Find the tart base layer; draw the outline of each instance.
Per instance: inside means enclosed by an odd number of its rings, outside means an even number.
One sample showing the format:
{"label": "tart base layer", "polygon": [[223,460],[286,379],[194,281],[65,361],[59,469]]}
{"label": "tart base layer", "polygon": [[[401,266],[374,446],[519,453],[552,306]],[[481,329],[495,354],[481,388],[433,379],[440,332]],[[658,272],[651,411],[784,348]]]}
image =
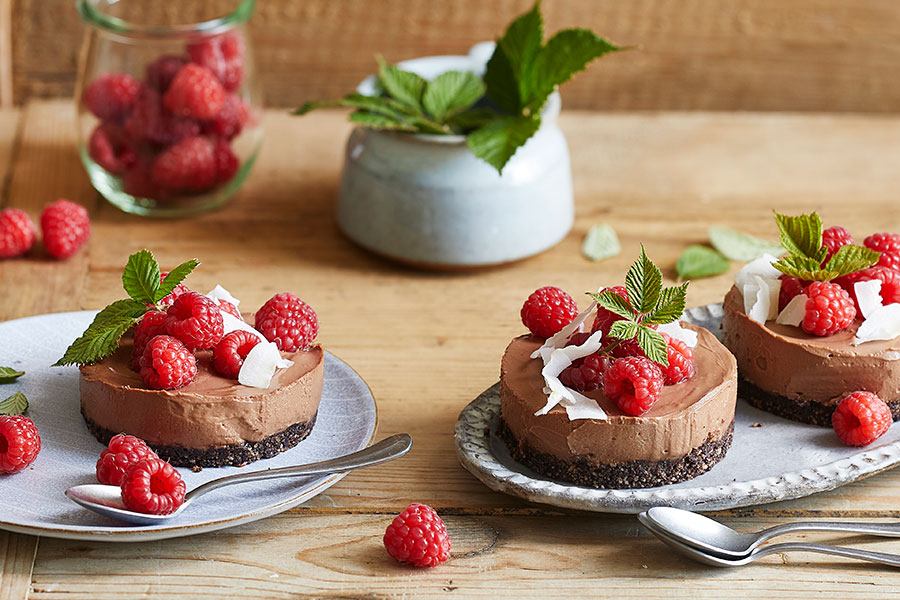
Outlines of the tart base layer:
{"label": "tart base layer", "polygon": [[656,461],[640,460],[616,464],[600,465],[594,464],[585,459],[566,461],[550,454],[538,452],[529,445],[516,440],[501,416],[497,433],[505,443],[511,455],[515,460],[537,472],[556,480],[581,486],[604,489],[646,488],[682,482],[693,478],[709,470],[724,457],[732,442],[734,424],[733,420],[723,435],[715,439],[710,435],[706,441],[681,458]]}
{"label": "tart base layer", "polygon": [[[316,421],[317,412],[311,420],[294,424],[279,432],[256,442],[246,441],[242,444],[221,446],[204,449],[187,448],[179,446],[152,445],[153,450],[163,459],[175,466],[186,467],[210,467],[233,466],[239,467],[263,458],[270,458],[295,446],[309,435]],[[100,426],[82,413],[87,427],[100,443],[108,444],[111,438],[119,432],[114,432]]]}

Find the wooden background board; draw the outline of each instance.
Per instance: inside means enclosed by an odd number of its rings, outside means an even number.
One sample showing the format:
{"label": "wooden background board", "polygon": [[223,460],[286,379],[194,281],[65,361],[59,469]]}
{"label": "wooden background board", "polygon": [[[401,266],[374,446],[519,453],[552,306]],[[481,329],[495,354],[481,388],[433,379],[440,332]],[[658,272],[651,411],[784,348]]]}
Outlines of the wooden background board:
{"label": "wooden background board", "polygon": [[[131,544],[54,540],[0,532],[0,598],[103,600],[126,597],[209,598],[481,598],[616,597],[900,599],[897,570],[808,554],[783,554],[742,569],[718,570],[685,561],[648,535],[633,517],[560,511],[490,491],[458,466],[452,435],[459,410],[497,380],[500,356],[509,339],[523,331],[517,313],[526,295],[541,285],[560,285],[585,303],[580,292],[620,280],[642,241],[671,282],[675,260],[686,246],[706,240],[706,227],[716,223],[775,239],[771,207],[790,213],[818,209],[827,224],[841,223],[859,237],[876,230],[900,230],[899,178],[894,149],[900,136],[900,119],[883,116],[823,116],[687,113],[613,116],[567,110],[559,120],[572,150],[577,213],[575,227],[562,243],[545,254],[507,267],[468,273],[427,273],[394,266],[360,251],[339,234],[332,220],[343,142],[350,129],[342,112],[325,112],[301,119],[270,111],[264,122],[268,136],[254,171],[232,203],[218,212],[178,221],[128,217],[97,198],[78,162],[70,103],[30,102],[25,108],[0,111],[0,170],[4,183],[0,206],[20,206],[34,213],[62,194],[91,208],[94,234],[88,246],[67,262],[50,261],[38,250],[25,259],[0,261],[0,321],[45,312],[100,308],[121,295],[120,271],[129,253],[148,246],[166,267],[195,255],[204,262],[187,283],[204,291],[220,282],[253,309],[277,291],[292,290],[311,303],[323,322],[319,340],[363,375],[379,401],[379,436],[410,431],[416,443],[402,461],[353,473],[313,501],[277,517],[220,532],[176,540]],[[863,519],[882,522],[900,519],[900,469],[805,499],[718,513],[725,523],[749,531],[796,519]],[[436,569],[419,571],[396,564],[383,551],[380,539],[389,520],[412,500],[434,505],[446,519],[454,545],[452,561]],[[623,254],[598,264],[582,259],[578,247],[590,226],[601,221],[614,226],[622,242]],[[728,275],[692,282],[689,305],[720,301],[738,265]],[[856,537],[840,540],[858,547],[900,553],[900,541]],[[809,533],[798,539],[836,541],[834,537]]]}
{"label": "wooden background board", "polygon": [[[639,45],[639,50],[605,57],[564,87],[566,107],[601,110],[728,110],[896,112],[900,104],[900,11],[894,0],[584,0],[544,0],[548,32],[575,26],[590,27],[620,44]],[[270,106],[291,107],[310,99],[337,97],[351,90],[373,67],[376,52],[393,61],[425,55],[463,53],[475,42],[497,38],[511,19],[528,8],[532,0],[378,0],[259,0],[252,27],[263,84]],[[11,36],[12,54],[2,52],[7,42],[0,41],[0,76],[6,64],[13,73],[15,101],[72,94],[82,27],[72,0],[0,0],[0,11],[12,10],[12,27],[4,29],[0,18],[0,35]],[[152,0],[126,0],[146,4],[148,14],[173,10],[174,4]],[[226,0],[190,0],[181,6],[220,5]]]}

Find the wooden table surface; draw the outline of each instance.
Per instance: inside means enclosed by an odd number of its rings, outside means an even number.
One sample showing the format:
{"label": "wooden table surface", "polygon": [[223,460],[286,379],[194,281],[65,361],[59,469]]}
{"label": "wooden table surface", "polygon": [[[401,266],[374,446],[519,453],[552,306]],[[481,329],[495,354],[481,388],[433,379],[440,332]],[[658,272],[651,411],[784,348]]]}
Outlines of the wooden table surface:
{"label": "wooden table surface", "polygon": [[[685,561],[646,533],[633,517],[562,511],[489,491],[457,464],[452,430],[460,409],[497,380],[500,356],[509,339],[523,331],[517,313],[528,292],[551,283],[576,293],[620,280],[642,241],[670,280],[677,255],[690,243],[705,242],[707,225],[721,224],[774,239],[772,208],[789,213],[818,209],[827,224],[842,224],[861,237],[873,231],[900,230],[900,169],[896,168],[900,117],[710,113],[619,114],[565,113],[560,121],[571,145],[577,207],[576,227],[560,245],[542,255],[510,266],[471,273],[426,273],[395,266],[360,251],[339,234],[332,218],[344,139],[350,129],[342,113],[320,113],[301,119],[270,111],[265,120],[267,139],[254,172],[229,206],[215,213],[177,221],[144,219],[123,214],[106,203],[92,189],[76,155],[73,110],[68,102],[38,102],[0,113],[1,206],[21,206],[36,215],[44,204],[63,195],[91,208],[94,234],[88,246],[69,261],[55,262],[40,255],[0,263],[0,320],[58,311],[99,308],[122,295],[120,273],[128,254],[147,246],[166,267],[193,256],[204,262],[187,283],[204,291],[220,283],[253,308],[276,292],[290,289],[312,304],[321,318],[320,342],[354,367],[370,384],[379,405],[379,436],[410,431],[416,443],[406,459],[355,473],[304,505],[266,520],[214,533],[156,542],[124,544],[60,540],[0,532],[0,598],[116,599],[126,597],[219,598],[236,593],[243,598],[544,598],[548,597],[861,598],[900,597],[897,573],[884,567],[810,554],[777,555],[741,569],[720,570]],[[805,499],[717,513],[726,524],[749,531],[796,519],[863,519],[885,522],[900,517],[900,469]],[[400,566],[385,554],[380,537],[393,516],[413,500],[428,503],[442,513],[453,541],[453,559],[436,569],[420,570]],[[590,225],[609,222],[621,237],[622,255],[595,264],[580,257],[580,243]],[[688,305],[719,301],[732,281],[729,275],[693,282]],[[900,541],[856,537],[846,541],[857,547],[900,553]],[[799,539],[828,540],[828,535],[808,534]]]}

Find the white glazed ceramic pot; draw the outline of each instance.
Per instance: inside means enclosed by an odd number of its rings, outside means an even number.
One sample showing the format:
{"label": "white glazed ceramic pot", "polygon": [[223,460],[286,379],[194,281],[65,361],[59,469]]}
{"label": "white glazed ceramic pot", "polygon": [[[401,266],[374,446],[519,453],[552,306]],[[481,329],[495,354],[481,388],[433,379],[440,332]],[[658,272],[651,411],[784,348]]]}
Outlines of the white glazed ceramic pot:
{"label": "white glazed ceramic pot", "polygon": [[[556,122],[561,103],[558,93],[552,94],[542,113],[542,124],[537,133],[517,151],[500,176],[495,169],[472,154],[462,137],[388,132],[359,127],[352,132],[347,144],[337,210],[338,225],[351,240],[371,251],[397,261],[433,268],[479,267],[511,262],[536,254],[555,245],[567,234],[573,224],[574,206],[568,145]],[[419,58],[398,64],[430,80],[447,69],[482,72],[491,46],[477,45],[468,56],[442,56]],[[373,93],[373,77],[360,84],[360,93]]]}

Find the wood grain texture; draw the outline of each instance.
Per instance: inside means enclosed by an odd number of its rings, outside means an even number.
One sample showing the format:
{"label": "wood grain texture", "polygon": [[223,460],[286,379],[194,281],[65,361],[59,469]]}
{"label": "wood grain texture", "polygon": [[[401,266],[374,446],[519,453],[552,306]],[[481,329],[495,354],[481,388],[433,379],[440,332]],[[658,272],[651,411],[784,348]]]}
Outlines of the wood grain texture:
{"label": "wood grain texture", "polygon": [[[543,3],[548,32],[572,26],[590,27],[618,43],[640,46],[638,50],[605,57],[563,89],[566,107],[607,110],[722,110],[895,112],[900,103],[900,14],[893,0],[792,0],[550,0]],[[511,19],[528,8],[532,0],[451,0],[441,3],[406,0],[363,2],[356,0],[261,0],[251,24],[264,88],[271,106],[295,106],[306,100],[342,96],[373,70],[373,55],[381,52],[390,62],[424,55],[465,53],[473,43],[497,38]],[[71,0],[14,0],[13,46],[16,102],[32,97],[72,94],[82,28]],[[171,3],[147,3],[148,19],[174,9]],[[200,6],[224,4],[219,0],[196,0],[180,4],[197,13]]]}
{"label": "wood grain texture", "polygon": [[[577,210],[575,228],[557,247],[539,256],[507,267],[467,273],[425,273],[396,266],[366,254],[339,235],[333,214],[344,141],[350,130],[344,113],[328,111],[297,119],[272,110],[264,120],[267,137],[255,169],[232,203],[215,213],[174,221],[131,217],[98,200],[78,162],[69,102],[32,102],[22,111],[0,112],[0,163],[12,162],[5,201],[37,214],[44,202],[63,194],[91,208],[94,234],[86,249],[67,262],[50,262],[39,250],[25,259],[0,262],[0,320],[53,311],[98,308],[122,296],[120,274],[128,255],[144,246],[152,249],[165,268],[195,255],[203,262],[187,283],[203,292],[221,283],[253,310],[277,291],[292,290],[312,304],[321,318],[320,341],[357,370],[372,388],[379,405],[379,437],[406,430],[416,439],[412,452],[401,461],[353,473],[323,494],[286,514],[234,529],[185,539],[138,544],[109,544],[41,539],[28,598],[106,599],[123,597],[214,598],[237,594],[250,598],[548,597],[595,597],[602,592],[625,598],[870,598],[900,598],[895,572],[827,557],[792,553],[740,570],[715,570],[683,561],[644,533],[633,517],[579,513],[531,504],[488,490],[458,465],[451,433],[461,408],[497,380],[500,356],[509,339],[522,332],[517,313],[525,296],[541,285],[556,284],[576,294],[620,279],[643,241],[670,281],[675,261],[687,244],[704,242],[709,224],[726,225],[774,240],[773,207],[788,213],[817,209],[827,224],[841,223],[859,237],[875,230],[900,230],[894,145],[900,137],[900,117],[686,113],[608,115],[566,110],[560,120],[571,147]],[[727,524],[746,531],[800,518],[898,520],[899,468],[810,498],[718,513]],[[445,516],[454,542],[454,560],[436,570],[404,569],[387,558],[379,540],[389,520],[411,500],[432,504]],[[621,239],[623,254],[597,264],[581,258],[579,246],[591,224],[612,224]],[[37,539],[0,533],[0,545],[33,541],[3,564],[1,591],[16,572],[19,591],[28,577],[20,567],[34,550]],[[731,283],[730,275],[692,282],[690,305],[719,301]],[[900,542],[850,538],[851,545],[900,553]]]}

